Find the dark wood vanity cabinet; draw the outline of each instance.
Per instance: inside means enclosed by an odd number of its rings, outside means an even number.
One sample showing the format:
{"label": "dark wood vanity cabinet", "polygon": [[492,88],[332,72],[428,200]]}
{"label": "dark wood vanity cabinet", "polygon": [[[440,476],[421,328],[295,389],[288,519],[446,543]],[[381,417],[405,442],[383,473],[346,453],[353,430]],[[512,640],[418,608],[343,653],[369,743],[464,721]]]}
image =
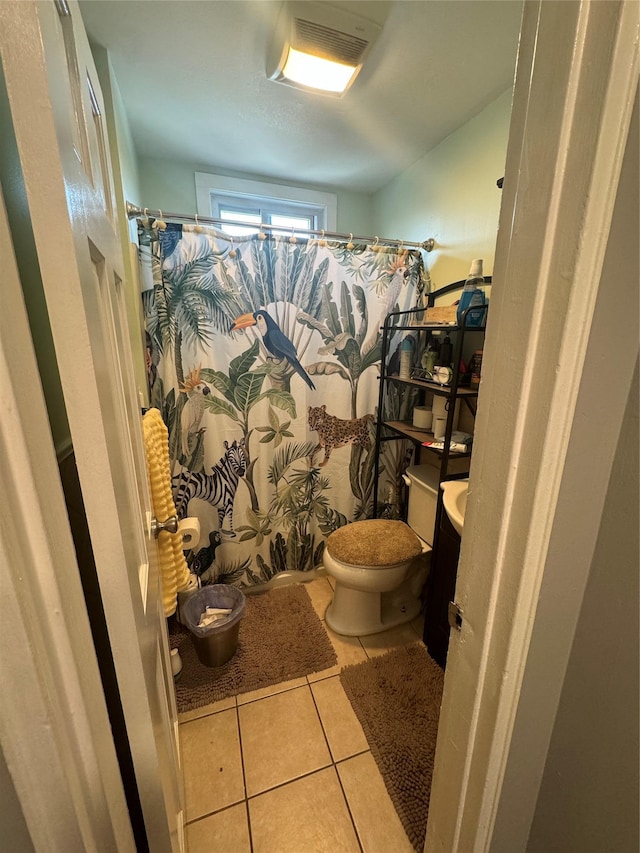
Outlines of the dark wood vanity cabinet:
{"label": "dark wood vanity cabinet", "polygon": [[441,667],[445,667],[450,635],[449,616],[449,603],[454,600],[458,563],[460,552],[461,538],[454,528],[442,506],[440,504],[438,538],[438,546],[433,553],[430,573],[426,588],[424,642],[431,656]]}

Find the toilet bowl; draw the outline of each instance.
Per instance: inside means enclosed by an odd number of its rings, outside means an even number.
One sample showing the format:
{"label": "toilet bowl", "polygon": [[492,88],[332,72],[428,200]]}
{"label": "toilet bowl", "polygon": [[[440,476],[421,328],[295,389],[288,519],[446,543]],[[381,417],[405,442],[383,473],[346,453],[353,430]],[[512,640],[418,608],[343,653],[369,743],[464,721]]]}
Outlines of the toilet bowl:
{"label": "toilet bowl", "polygon": [[424,552],[430,550],[405,522],[389,520],[364,520],[349,524],[333,532],[327,540],[323,558],[326,571],[336,581],[333,599],[324,616],[328,626],[336,633],[347,636],[362,636],[380,632],[412,620],[419,614],[421,606],[420,595],[428,570],[428,555]]}

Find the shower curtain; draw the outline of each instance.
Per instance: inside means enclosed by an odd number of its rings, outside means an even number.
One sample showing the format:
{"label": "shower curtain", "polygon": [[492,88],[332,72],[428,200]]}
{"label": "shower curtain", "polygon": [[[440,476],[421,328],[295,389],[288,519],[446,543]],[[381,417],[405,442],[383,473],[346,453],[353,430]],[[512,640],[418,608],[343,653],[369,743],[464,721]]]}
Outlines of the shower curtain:
{"label": "shower curtain", "polygon": [[[420,251],[262,233],[233,240],[208,226],[173,224],[146,217],[138,221],[150,403],[160,411],[169,432],[173,493],[178,515],[199,517],[202,539],[186,557],[190,568],[206,582],[260,585],[285,572],[307,572],[321,565],[326,536],[344,523],[373,516],[374,445],[382,323],[388,311],[419,305],[428,284]],[[386,514],[397,514],[397,484],[412,452],[404,442],[386,442],[381,465]],[[400,332],[391,349],[393,359],[399,359]]]}

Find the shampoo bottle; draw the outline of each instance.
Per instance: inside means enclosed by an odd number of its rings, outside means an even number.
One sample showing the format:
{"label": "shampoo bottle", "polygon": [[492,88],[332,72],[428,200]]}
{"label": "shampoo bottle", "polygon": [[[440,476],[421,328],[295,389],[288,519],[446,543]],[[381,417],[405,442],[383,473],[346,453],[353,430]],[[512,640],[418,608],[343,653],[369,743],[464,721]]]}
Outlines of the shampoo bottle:
{"label": "shampoo bottle", "polygon": [[484,310],[475,311],[471,310],[467,313],[465,322],[464,313],[467,309],[471,309],[477,306],[484,306],[486,301],[484,292],[479,287],[484,285],[483,270],[483,259],[477,259],[472,261],[470,271],[465,283],[459,302],[457,310],[457,322],[460,327],[464,322],[467,327],[476,327],[482,325],[486,314]]}
{"label": "shampoo bottle", "polygon": [[411,376],[413,357],[413,346],[411,337],[406,337],[402,340],[400,355],[400,361],[399,378],[404,379],[409,379]]}

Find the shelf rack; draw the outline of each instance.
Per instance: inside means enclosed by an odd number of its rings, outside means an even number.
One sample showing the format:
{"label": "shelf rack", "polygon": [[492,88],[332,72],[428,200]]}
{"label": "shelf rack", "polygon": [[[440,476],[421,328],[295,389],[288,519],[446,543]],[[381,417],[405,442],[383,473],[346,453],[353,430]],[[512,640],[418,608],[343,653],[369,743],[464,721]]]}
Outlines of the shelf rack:
{"label": "shelf rack", "polygon": [[[473,333],[484,333],[488,306],[469,308],[463,313],[460,324],[452,325],[423,322],[426,309],[434,306],[437,300],[450,293],[462,290],[465,281],[451,283],[428,295],[427,306],[388,313],[381,330],[382,334],[381,363],[379,381],[378,417],[376,423],[376,436],[374,470],[374,517],[378,517],[379,507],[380,452],[384,442],[404,439],[413,442],[417,450],[416,455],[418,460],[422,449],[434,454],[440,460],[440,481],[466,475],[449,475],[449,460],[470,458],[471,452],[460,453],[449,450],[455,414],[455,403],[460,398],[475,417],[475,400],[478,394],[478,387],[460,386],[460,364],[466,335]],[[415,378],[401,378],[396,374],[388,372],[390,348],[395,335],[402,332],[416,333],[417,341],[423,336],[421,348],[427,347],[434,331],[455,335],[452,359],[452,378],[450,384],[442,385],[430,380]],[[430,434],[416,428],[409,422],[384,419],[385,397],[390,384],[408,387],[446,397],[455,402],[449,407],[444,439],[444,450],[422,447]],[[483,311],[482,324],[469,327],[467,320],[471,311],[476,315],[479,310]],[[439,522],[441,507],[441,494],[439,489],[436,526]],[[484,279],[485,285],[491,284],[492,278],[487,275]],[[434,534],[434,549],[437,536],[437,528]]]}

